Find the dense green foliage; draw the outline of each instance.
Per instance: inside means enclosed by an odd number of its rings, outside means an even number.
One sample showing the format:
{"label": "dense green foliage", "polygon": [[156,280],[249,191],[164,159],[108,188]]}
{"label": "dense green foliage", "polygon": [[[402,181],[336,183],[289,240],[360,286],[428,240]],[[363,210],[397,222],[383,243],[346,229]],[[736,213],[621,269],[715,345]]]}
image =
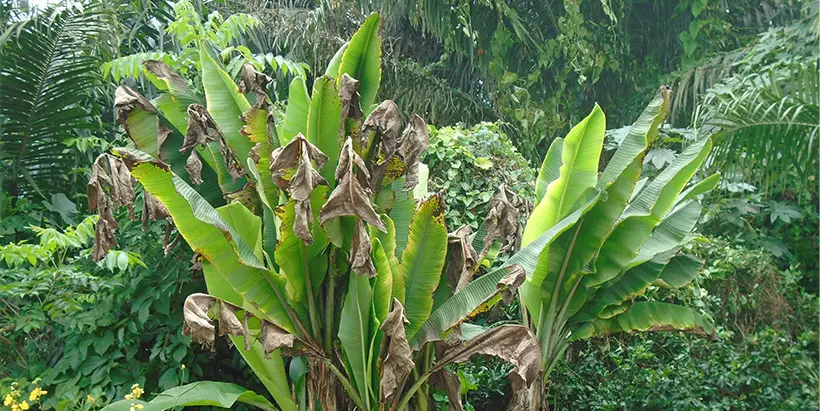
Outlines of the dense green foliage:
{"label": "dense green foliage", "polygon": [[[677,333],[608,336],[573,342],[552,371],[546,399],[552,409],[817,409],[818,400],[818,151],[818,35],[820,12],[816,1],[574,1],[287,1],[82,1],[35,10],[24,1],[0,0],[0,258],[0,399],[11,393],[34,409],[96,409],[143,391],[144,395],[112,406],[148,405],[158,392],[184,393],[176,402],[158,397],[156,408],[190,404],[192,395],[220,393],[209,405],[244,409],[248,403],[265,408],[278,399],[256,397],[268,388],[228,339],[217,339],[211,351],[183,337],[183,302],[188,294],[206,291],[206,279],[182,237],[164,221],[148,221],[145,231],[121,209],[107,221],[119,224],[115,246],[94,263],[90,238],[101,224],[87,213],[86,185],[96,156],[130,142],[117,120],[114,89],[121,83],[141,92],[161,109],[154,124],[175,127],[168,141],[181,144],[187,124],[184,110],[193,100],[209,106],[215,77],[203,75],[203,43],[214,66],[226,74],[224,85],[241,84],[244,63],[272,79],[266,90],[277,138],[298,130],[312,140],[325,123],[305,122],[318,89],[326,98],[342,61],[329,62],[374,10],[382,14],[379,84],[362,89],[364,119],[376,101],[394,99],[406,119],[417,112],[430,124],[430,149],[422,156],[429,192],[444,194],[446,227],[451,230],[465,224],[478,231],[501,184],[520,196],[519,211],[528,211],[537,198],[537,165],[554,139],[564,135],[598,103],[608,115],[605,148],[596,171],[603,171],[660,83],[673,85],[671,114],[643,158],[641,175],[656,179],[698,139],[711,136],[716,147],[693,183],[721,171],[721,181],[713,191],[697,198],[703,205],[698,237],[691,237],[682,250],[705,261],[692,283],[671,291],[650,285],[634,302],[667,302],[693,307],[716,325],[717,342]],[[445,367],[458,379],[465,409],[503,409],[513,392],[509,376],[512,366],[495,358],[474,356],[471,362]],[[237,182],[203,158],[205,184],[197,187],[216,209],[226,202],[221,189],[255,179],[247,175]],[[522,323],[522,306],[515,302],[476,309],[470,323],[483,327]],[[295,401],[305,401],[307,362],[297,357],[283,362]],[[144,61],[159,60],[179,74],[191,94],[169,99],[179,85],[148,74]],[[411,404],[430,399],[429,407],[456,406],[440,385],[422,386]],[[163,153],[184,181],[190,180],[176,147]],[[350,334],[337,364],[343,374],[350,375]],[[350,282],[344,275],[336,286],[336,307],[342,307]],[[238,121],[236,109],[214,111],[217,122]],[[244,203],[271,227],[264,204]],[[381,211],[394,201],[386,194],[375,201]],[[181,107],[183,116],[166,116],[169,105]],[[255,107],[256,93],[236,93]],[[333,181],[333,164],[325,166],[321,174]],[[134,200],[140,210],[145,196],[139,187]],[[517,251],[512,248],[501,254],[495,267]],[[346,72],[375,77],[348,64]],[[446,295],[434,295],[434,313]],[[490,271],[488,259],[473,274]],[[49,391],[40,397],[29,393],[40,388]],[[226,384],[195,384],[208,379]],[[325,294],[314,299],[323,308]]]}
{"label": "dense green foliage", "polygon": [[448,208],[445,215],[449,227],[458,227],[465,224],[477,229],[495,191],[502,184],[525,200],[532,201],[535,195],[535,172],[528,163],[518,152],[499,125],[490,123],[481,123],[469,128],[462,126],[445,127],[440,129],[430,127],[430,146],[422,159],[428,166],[430,175],[429,187],[430,191],[443,193],[448,202]]}

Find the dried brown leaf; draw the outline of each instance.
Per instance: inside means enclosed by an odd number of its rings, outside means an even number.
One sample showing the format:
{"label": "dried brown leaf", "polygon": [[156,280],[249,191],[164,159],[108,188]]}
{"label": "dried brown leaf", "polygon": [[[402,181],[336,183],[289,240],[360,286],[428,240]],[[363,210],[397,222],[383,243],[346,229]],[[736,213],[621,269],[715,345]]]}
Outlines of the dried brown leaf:
{"label": "dried brown leaf", "polygon": [[202,168],[202,163],[198,156],[196,150],[192,150],[186,162],[185,167],[189,175],[192,184],[197,185],[201,184],[203,181],[201,176]]}
{"label": "dried brown leaf", "polygon": [[392,308],[386,317],[380,328],[384,332],[387,342],[387,354],[382,365],[382,373],[380,387],[383,402],[392,402],[396,395],[400,394],[398,390],[415,365],[412,359],[412,353],[405,332],[405,325],[410,323],[405,315],[403,305],[394,297]]}
{"label": "dried brown leaf", "polygon": [[526,278],[526,272],[522,266],[515,264],[509,267],[510,270],[508,274],[497,283],[496,286],[500,293],[505,304],[511,304],[515,291],[522,285]]}
{"label": "dried brown leaf", "polygon": [[165,205],[147,191],[143,191],[143,200],[144,206],[142,216],[143,231],[147,230],[149,221],[155,221],[169,218],[170,215]]}
{"label": "dried brown leaf", "polygon": [[155,76],[169,83],[169,89],[177,91],[183,91],[190,92],[190,91],[184,79],[175,72],[164,62],[160,60],[147,60],[142,63],[146,70]]}
{"label": "dried brown leaf", "polygon": [[403,159],[406,166],[406,175],[405,190],[411,190],[418,182],[418,166],[421,154],[426,150],[429,144],[429,135],[426,123],[422,118],[414,114],[404,131],[401,140],[401,144],[398,150]]}
{"label": "dried brown leaf", "polygon": [[238,85],[240,92],[244,94],[251,92],[255,95],[256,99],[255,108],[262,108],[268,106],[267,97],[267,86],[272,82],[272,78],[263,73],[257,71],[252,64],[247,63],[242,66],[239,84]]}
{"label": "dried brown leaf", "polygon": [[197,145],[202,145],[213,142],[222,141],[224,137],[217,124],[205,107],[199,104],[191,104],[188,108],[188,123],[185,138],[182,146],[179,151],[183,153]]}
{"label": "dried brown leaf", "polygon": [[103,258],[111,248],[117,246],[116,231],[118,224],[113,215],[113,209],[124,205],[128,206],[130,217],[135,220],[133,205],[135,197],[132,178],[123,160],[106,153],[99,156],[95,161],[92,167],[92,172],[87,187],[89,202],[89,210],[97,210],[100,217],[97,223],[92,254],[92,258],[97,261]]}
{"label": "dried brown leaf", "polygon": [[531,384],[536,381],[539,376],[541,368],[541,354],[539,342],[533,333],[527,327],[515,325],[506,325],[493,328],[473,338],[462,344],[455,344],[443,352],[432,372],[438,371],[450,363],[469,361],[470,357],[475,354],[496,356],[514,365],[513,369],[509,375],[513,386],[513,398],[507,410],[525,410],[528,397],[527,391]]}
{"label": "dried brown leaf", "polygon": [[478,256],[471,243],[469,237],[472,233],[472,229],[465,225],[456,230],[455,232],[448,234],[448,246],[446,267],[445,271],[447,284],[455,294],[468,284],[472,278],[476,270],[478,263]]}
{"label": "dried brown leaf", "polygon": [[429,380],[431,385],[436,388],[444,391],[449,400],[448,411],[462,411],[464,410],[461,397],[461,383],[459,377],[445,369],[441,369],[430,376]]}
{"label": "dried brown leaf", "polygon": [[375,268],[372,262],[371,255],[372,244],[366,227],[362,220],[357,220],[352,241],[351,251],[352,257],[351,266],[354,272],[358,274],[366,274],[368,278],[372,278],[376,276]]}
{"label": "dried brown leaf", "polygon": [[208,346],[213,344],[215,337],[215,327],[208,313],[216,302],[215,298],[206,294],[196,293],[188,296],[185,301],[183,308],[184,323],[183,328],[183,335],[191,336],[193,342],[199,343]]}
{"label": "dried brown leaf", "polygon": [[271,322],[263,321],[262,325],[261,340],[265,356],[265,358],[270,358],[269,354],[274,351],[281,348],[293,348],[297,337]]}
{"label": "dried brown leaf", "polygon": [[494,242],[500,238],[503,242],[503,246],[501,251],[505,251],[515,246],[516,242],[523,230],[519,218],[524,205],[521,199],[502,184],[498,191],[490,201],[487,216],[484,221],[484,225],[487,233],[482,243],[482,252],[479,254],[482,259],[486,256]]}
{"label": "dried brown leaf", "polygon": [[364,122],[362,128],[362,135],[368,135],[373,132],[379,141],[380,151],[386,159],[394,154],[398,146],[401,129],[401,114],[396,104],[391,100],[385,100],[375,109],[370,114]]}
{"label": "dried brown leaf", "polygon": [[[378,228],[382,231],[386,231],[386,226],[375,211],[371,202],[368,184],[369,176],[363,160],[353,149],[351,139],[348,138],[340,154],[339,162],[335,174],[339,184],[330,195],[327,201],[322,207],[320,221],[323,224],[330,219],[343,216],[356,216]],[[363,177],[358,177],[354,165],[358,167],[359,174]]]}
{"label": "dried brown leaf", "polygon": [[339,129],[338,137],[339,141],[343,140],[347,137],[346,132],[347,127],[345,123],[349,119],[360,123],[363,116],[362,110],[360,106],[360,96],[358,92],[359,81],[351,77],[346,73],[341,76],[339,92],[341,103],[341,122],[342,126]]}
{"label": "dried brown leaf", "polygon": [[127,120],[129,115],[135,110],[139,109],[154,114],[158,112],[151,102],[140,93],[127,86],[122,85],[117,88],[115,92],[115,101],[114,106],[116,119],[130,137],[130,129]]}
{"label": "dried brown leaf", "polygon": [[271,153],[271,162],[270,171],[274,182],[282,189],[287,191],[295,202],[294,234],[308,244],[313,242],[313,237],[308,224],[313,221],[313,216],[310,199],[311,194],[318,185],[327,185],[326,181],[313,166],[314,161],[317,168],[321,168],[327,161],[327,157],[315,146],[310,143],[300,132],[288,145],[278,148]]}

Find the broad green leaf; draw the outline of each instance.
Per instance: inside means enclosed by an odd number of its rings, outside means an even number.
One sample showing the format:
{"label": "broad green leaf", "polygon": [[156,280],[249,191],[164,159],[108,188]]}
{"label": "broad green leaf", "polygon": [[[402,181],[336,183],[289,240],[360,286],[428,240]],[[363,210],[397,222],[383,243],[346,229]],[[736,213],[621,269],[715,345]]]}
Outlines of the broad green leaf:
{"label": "broad green leaf", "polygon": [[606,120],[603,112],[597,104],[592,112],[571,130],[563,142],[561,155],[562,161],[558,178],[549,184],[542,200],[534,209],[525,227],[521,246],[525,246],[572,212],[584,193],[590,188],[595,187],[597,179],[598,160],[602,149],[605,132]]}
{"label": "broad green leaf", "polygon": [[[538,262],[538,256],[560,235],[572,226],[599,201],[600,195],[594,198],[548,230],[528,245],[524,247],[505,262],[503,266],[492,271],[471,282],[465,287],[439,306],[430,316],[411,343],[418,348],[426,342],[439,340],[442,333],[459,324],[480,306],[487,302],[488,298],[497,292],[497,283],[510,273],[510,268],[514,265],[521,266],[525,271],[528,278],[532,277]],[[523,286],[527,284],[526,280]]]}
{"label": "broad green leaf", "polygon": [[602,174],[597,185],[599,189],[604,189],[614,182],[638,157],[642,160],[648,146],[652,145],[658,134],[658,128],[668,114],[671,102],[671,90],[667,87],[661,87],[658,93],[645,109],[638,119],[630,128],[626,136]]}
{"label": "broad green leaf", "polygon": [[243,125],[241,118],[242,114],[248,111],[251,107],[245,96],[240,93],[238,87],[229,76],[208,53],[204,45],[200,47],[200,56],[202,80],[208,110],[220,128],[228,143],[235,152],[239,159],[247,158],[253,144],[248,138],[240,132]]}
{"label": "broad green leaf", "polygon": [[718,184],[721,173],[715,173],[694,184],[679,195],[675,202],[675,206],[693,198],[697,196],[713,190]]}
{"label": "broad green leaf", "polygon": [[692,331],[709,335],[714,334],[714,327],[706,318],[689,308],[671,304],[656,302],[640,302],[632,305],[630,309],[615,318],[621,331],[662,331],[669,330]]}
{"label": "broad green leaf", "polygon": [[690,283],[697,275],[703,265],[703,261],[691,255],[680,255],[672,258],[661,273],[654,285],[661,286],[667,288],[677,288],[682,287]]}
{"label": "broad green leaf", "polygon": [[[395,194],[395,202],[392,209],[389,210],[389,215],[395,224],[395,241],[396,247],[395,254],[400,262],[403,258],[403,253],[407,245],[410,225],[416,207],[416,203],[414,197],[410,192],[404,191],[405,178],[403,177],[391,183],[390,188]],[[400,301],[404,304],[404,300]]]}
{"label": "broad green leaf", "polygon": [[557,137],[552,143],[542,163],[536,182],[536,195],[534,205],[537,206],[543,198],[546,193],[548,186],[559,177],[560,169],[562,162],[563,138]]}
{"label": "broad green leaf", "polygon": [[320,172],[331,187],[335,187],[335,172],[340,151],[339,130],[341,122],[341,102],[338,91],[332,79],[326,76],[322,76],[315,80],[307,120],[307,139],[316,146],[329,158]]}
{"label": "broad green leaf", "polygon": [[[217,212],[195,191],[179,178],[149,162],[137,164],[132,170],[132,175],[154,196],[164,204],[173,218],[179,232],[194,251],[198,252],[213,265],[216,270],[224,275],[227,282],[235,292],[241,296],[246,303],[241,305],[261,318],[265,318],[293,333],[293,326],[273,287],[280,281],[279,276],[266,270],[253,251],[237,232],[226,223]],[[228,238],[234,239],[229,243]]]}
{"label": "broad green leaf", "polygon": [[304,78],[300,77],[296,77],[291,82],[289,88],[288,102],[280,132],[278,133],[280,146],[284,146],[299,134],[307,135],[307,125],[310,103],[310,99]]}
{"label": "broad green leaf", "polygon": [[173,388],[160,393],[150,402],[139,400],[122,400],[106,406],[103,410],[108,411],[128,411],[138,404],[144,407],[141,411],[162,411],[181,406],[211,406],[223,408],[234,408],[237,403],[243,403],[266,410],[275,410],[276,408],[263,396],[255,393],[235,384],[229,383],[206,381],[201,381]]}
{"label": "broad green leaf", "polygon": [[370,395],[369,395],[371,380],[368,370],[369,350],[371,339],[370,321],[372,292],[369,280],[366,276],[356,274],[352,272],[348,275],[350,280],[347,294],[342,309],[338,335],[342,346],[342,350],[348,362],[353,381],[359,394],[369,407]]}
{"label": "broad green leaf", "polygon": [[338,76],[342,58],[350,42],[346,42],[340,47],[331,59],[325,71],[325,75],[335,79]]}
{"label": "broad green leaf", "polygon": [[242,204],[238,202],[234,202],[216,209],[216,210],[222,218],[225,223],[234,228],[236,232],[251,249],[258,260],[263,262],[261,234],[261,222],[260,218],[251,212]]}
{"label": "broad green leaf", "polygon": [[692,231],[700,216],[702,206],[698,202],[690,201],[665,217],[642,246],[638,254],[626,267],[631,268],[650,260],[659,254],[678,248],[684,244],[687,237]]}
{"label": "broad green leaf", "polygon": [[375,228],[371,230],[370,234],[372,238],[378,239],[389,263],[393,278],[391,282],[392,297],[398,299],[400,303],[404,304],[405,294],[405,290],[404,279],[399,261],[396,254],[397,249],[396,242],[396,228],[392,219],[384,214],[380,215],[386,227],[386,231],[382,232]]}
{"label": "broad green leaf", "polygon": [[595,263],[596,271],[584,278],[585,284],[588,288],[600,285],[616,277],[638,253],[643,244],[671,207],[677,196],[708,155],[711,148],[711,141],[707,138],[703,138],[688,146],[674,162],[665,169],[641,191],[626,210],[622,218],[606,239]]}
{"label": "broad green leaf", "polygon": [[372,241],[373,242],[371,255],[376,272],[376,278],[374,286],[373,304],[375,311],[376,318],[381,324],[389,312],[392,304],[392,288],[394,275],[392,271],[391,264],[384,248],[379,239],[374,237]]}
{"label": "broad green leaf", "polygon": [[447,233],[444,223],[444,209],[439,196],[434,196],[422,203],[416,212],[410,225],[407,246],[403,254],[401,265],[405,286],[405,306],[406,316],[409,322],[405,328],[405,332],[409,341],[413,338],[424,322],[428,319],[433,307],[433,294],[439,282],[444,265],[447,246]]}
{"label": "broad green leaf", "polygon": [[263,347],[259,341],[254,341],[251,345],[251,349],[247,351],[244,348],[245,344],[243,336],[230,336],[234,346],[240,354],[274,399],[279,407],[284,411],[298,411],[298,406],[293,402],[285,369],[283,358],[278,351],[270,352],[269,358],[265,358]]}
{"label": "broad green leaf", "polygon": [[382,52],[381,25],[381,18],[379,14],[373,12],[365,21],[351,39],[343,54],[338,72],[337,83],[341,80],[342,74],[346,74],[359,81],[360,104],[366,115],[374,101],[380,85],[381,75],[381,56]]}
{"label": "broad green leaf", "polygon": [[328,239],[318,224],[318,218],[321,207],[327,197],[327,187],[319,186],[311,195],[311,207],[314,218],[312,222],[314,242],[308,246],[293,232],[293,228],[295,216],[294,212],[295,202],[291,201],[284,205],[277,208],[276,213],[281,222],[280,228],[279,243],[274,253],[274,258],[280,269],[280,273],[287,277],[288,287],[288,292],[294,303],[304,307],[308,307],[306,273],[309,269],[314,296],[317,294],[327,272],[327,257],[323,252],[328,243]]}

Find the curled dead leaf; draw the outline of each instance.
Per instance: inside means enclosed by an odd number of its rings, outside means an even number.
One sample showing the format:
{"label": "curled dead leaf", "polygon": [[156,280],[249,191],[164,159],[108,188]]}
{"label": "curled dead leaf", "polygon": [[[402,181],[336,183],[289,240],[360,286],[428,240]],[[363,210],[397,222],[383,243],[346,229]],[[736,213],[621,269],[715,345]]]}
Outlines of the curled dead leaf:
{"label": "curled dead leaf", "polygon": [[142,223],[143,231],[147,230],[149,221],[155,221],[169,218],[170,215],[165,205],[147,191],[143,191],[143,202],[144,204],[142,216]]}
{"label": "curled dead leaf", "polygon": [[468,284],[472,278],[476,270],[478,263],[478,256],[472,245],[469,237],[472,233],[472,229],[466,225],[461,227],[454,232],[448,234],[448,246],[446,266],[445,271],[447,284],[455,294]]}
{"label": "curled dead leaf", "polygon": [[191,97],[192,93],[188,87],[184,79],[175,72],[164,62],[160,60],[147,60],[142,63],[144,67],[148,72],[167,83],[170,90],[177,96],[177,93],[182,93],[187,97]]}
{"label": "curled dead leaf", "polygon": [[401,144],[398,150],[404,161],[406,168],[406,175],[405,190],[411,190],[418,182],[418,166],[421,154],[426,150],[429,144],[429,135],[426,123],[422,118],[414,114],[404,131],[401,140]]}
{"label": "curled dead leaf", "polygon": [[510,304],[513,299],[515,291],[521,286],[526,279],[526,272],[522,266],[515,264],[509,267],[509,273],[496,284],[496,288],[500,291],[501,297],[505,304]]}
{"label": "curled dead leaf", "polygon": [[262,108],[268,106],[267,97],[267,87],[272,82],[272,78],[263,73],[257,71],[252,64],[246,63],[241,68],[240,80],[238,86],[241,93],[245,94],[252,92],[256,98],[255,108]]}
{"label": "curled dead leaf", "polygon": [[193,342],[205,345],[209,347],[213,344],[215,337],[215,327],[208,313],[214,305],[217,300],[213,297],[206,294],[196,293],[188,296],[185,301],[183,308],[184,323],[182,333],[187,336],[191,336]]}
{"label": "curled dead leaf", "polygon": [[503,183],[497,192],[490,201],[490,203],[484,223],[487,233],[482,243],[482,250],[479,255],[481,260],[485,257],[496,240],[502,240],[503,244],[501,251],[505,251],[517,246],[516,242],[524,231],[519,219],[521,212],[525,205],[522,199],[512,192]]}
{"label": "curled dead leaf", "polygon": [[193,148],[197,145],[204,145],[208,143],[220,141],[224,139],[223,135],[215,121],[205,107],[200,104],[192,104],[187,108],[188,118],[188,123],[185,137],[182,146],[179,151],[183,153]]}
{"label": "curled dead leaf", "polygon": [[515,325],[506,325],[490,329],[462,344],[454,344],[443,352],[431,372],[436,372],[444,368],[447,364],[468,361],[473,354],[497,356],[515,366],[509,375],[513,389],[513,397],[507,410],[522,410],[527,409],[528,389],[539,377],[541,368],[541,352],[539,342],[534,334],[527,327]]}
{"label": "curled dead leaf", "polygon": [[[333,218],[344,216],[356,216],[378,228],[382,231],[386,231],[386,226],[374,209],[370,199],[369,180],[369,174],[362,158],[353,150],[352,142],[349,137],[345,143],[340,154],[339,161],[335,175],[339,183],[322,207],[320,220],[322,224]],[[358,176],[353,166],[358,167]]]}
{"label": "curled dead leaf", "polygon": [[201,176],[202,168],[202,163],[198,156],[196,150],[192,150],[186,162],[185,167],[189,175],[192,184],[197,185],[201,184],[203,181]]}
{"label": "curled dead leaf", "polygon": [[461,397],[461,382],[458,376],[450,372],[445,369],[441,369],[431,375],[429,379],[430,383],[433,387],[444,391],[449,400],[448,411],[462,411],[464,410]]}
{"label": "curled dead leaf", "polygon": [[399,141],[401,129],[401,114],[396,104],[391,100],[385,100],[375,109],[370,114],[364,122],[362,128],[362,134],[366,136],[373,133],[378,140],[381,153],[385,159],[395,154]]}
{"label": "curled dead leaf", "polygon": [[340,83],[339,92],[341,103],[341,121],[342,127],[339,127],[338,140],[341,141],[348,137],[346,131],[350,128],[345,124],[349,119],[355,123],[360,123],[363,116],[362,110],[360,106],[360,96],[358,92],[359,81],[351,77],[346,73],[341,76]]}
{"label": "curled dead leaf", "polygon": [[327,157],[315,146],[308,141],[300,132],[293,140],[283,147],[278,148],[271,153],[271,159],[270,172],[274,182],[282,189],[287,191],[296,203],[295,208],[294,234],[308,244],[313,242],[313,237],[308,224],[313,220],[310,198],[312,192],[319,185],[327,185],[327,181],[321,176],[313,165],[314,161],[317,168],[321,168],[327,161]]}
{"label": "curled dead leaf", "polygon": [[264,352],[266,358],[270,359],[269,353],[281,348],[292,348],[296,341],[296,337],[275,324],[264,321],[262,322],[261,340]]}
{"label": "curled dead leaf", "polygon": [[125,163],[122,159],[109,154],[105,153],[97,158],[92,167],[92,172],[87,187],[89,202],[89,210],[97,210],[100,217],[97,223],[92,258],[96,261],[102,259],[112,247],[117,246],[116,231],[118,224],[113,215],[113,209],[123,205],[127,206],[132,220],[136,220],[133,207],[135,196],[132,178]]}
{"label": "curled dead leaf", "polygon": [[130,128],[127,120],[129,115],[135,110],[143,110],[149,113],[156,114],[158,111],[148,99],[138,92],[127,86],[123,85],[117,88],[115,92],[115,98],[114,107],[116,120],[123,128],[130,137]]}
{"label": "curled dead leaf", "polygon": [[403,306],[398,300],[394,298],[391,310],[387,315],[380,329],[384,332],[386,339],[387,354],[382,365],[382,373],[380,387],[383,402],[392,402],[395,396],[399,394],[398,390],[405,379],[410,373],[415,365],[412,359],[412,352],[405,334],[405,325],[410,323],[405,315]]}

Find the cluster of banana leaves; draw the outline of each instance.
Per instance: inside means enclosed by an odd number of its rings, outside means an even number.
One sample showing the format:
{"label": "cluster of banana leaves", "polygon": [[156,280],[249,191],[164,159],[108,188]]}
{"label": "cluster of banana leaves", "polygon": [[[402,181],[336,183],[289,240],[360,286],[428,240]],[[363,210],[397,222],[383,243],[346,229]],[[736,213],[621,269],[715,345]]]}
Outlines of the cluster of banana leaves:
{"label": "cluster of banana leaves", "polygon": [[[651,286],[680,287],[693,278],[701,262],[678,253],[690,238],[701,209],[696,197],[714,186],[718,176],[711,176],[682,192],[710,151],[708,138],[694,143],[652,182],[640,179],[642,160],[668,110],[669,91],[663,88],[633,127],[599,179],[597,170],[605,131],[604,113],[598,107],[565,137],[554,142],[538,176],[536,205],[523,233],[523,248],[499,266],[492,260],[515,245],[522,232],[517,222],[522,201],[503,187],[497,192],[482,226],[474,233],[466,226],[449,233],[444,224],[444,198],[426,191],[426,168],[418,161],[429,140],[424,119],[414,115],[405,123],[393,101],[375,102],[381,76],[381,19],[374,13],[336,54],[324,74],[314,80],[310,94],[303,77],[293,79],[283,119],[276,121],[266,89],[271,79],[245,64],[237,82],[227,74],[206,39],[199,42],[203,91],[196,91],[161,61],[144,61],[144,74],[163,93],[152,101],[124,85],[116,93],[116,116],[133,143],[98,157],[89,184],[89,204],[100,213],[93,255],[98,259],[117,243],[113,207],[132,206],[137,197],[134,180],[142,185],[143,221],[168,220],[168,248],[175,230],[196,253],[194,267],[203,271],[209,293],[189,295],[184,307],[185,333],[206,346],[227,334],[276,402],[231,384],[200,382],[167,391],[149,402],[135,400],[113,403],[109,409],[127,409],[137,402],[152,410],[184,405],[229,406],[239,401],[265,409],[382,410],[428,409],[431,383],[447,392],[452,409],[462,409],[459,379],[444,367],[477,354],[496,356],[515,365],[509,376],[514,390],[508,409],[540,408],[543,380],[571,341],[612,332],[669,329],[713,333],[707,320],[687,308],[662,303],[632,302]],[[486,329],[465,322],[502,300],[510,302],[517,288],[530,316],[525,325],[503,325]]]}

